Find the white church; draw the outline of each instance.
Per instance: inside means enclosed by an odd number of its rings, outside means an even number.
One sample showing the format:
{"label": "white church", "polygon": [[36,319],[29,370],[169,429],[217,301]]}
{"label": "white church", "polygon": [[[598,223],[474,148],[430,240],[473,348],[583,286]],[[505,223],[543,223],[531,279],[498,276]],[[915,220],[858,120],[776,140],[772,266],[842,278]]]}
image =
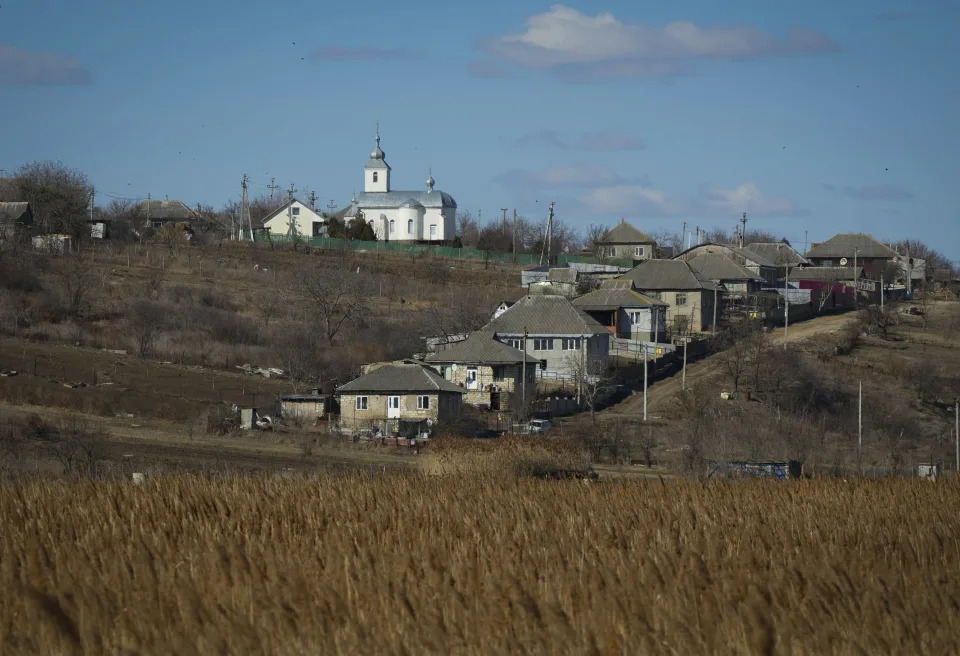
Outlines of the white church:
{"label": "white church", "polygon": [[380,147],[379,129],[376,138],[376,146],[364,168],[364,192],[358,196],[354,195],[351,204],[336,214],[349,222],[359,219],[369,222],[379,240],[395,242],[450,242],[456,237],[456,201],[447,193],[434,189],[435,181],[430,174],[426,181],[426,189],[422,191],[405,191],[391,190],[390,181],[391,169],[385,160],[385,153]]}

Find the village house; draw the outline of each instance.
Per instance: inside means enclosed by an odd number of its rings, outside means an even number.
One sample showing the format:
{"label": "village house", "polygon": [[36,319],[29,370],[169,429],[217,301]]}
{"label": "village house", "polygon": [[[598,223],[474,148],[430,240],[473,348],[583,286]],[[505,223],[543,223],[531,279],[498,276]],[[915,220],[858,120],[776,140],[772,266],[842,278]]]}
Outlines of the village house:
{"label": "village house", "polygon": [[623,259],[631,259],[635,261],[647,260],[656,257],[656,244],[655,240],[622,219],[620,224],[609,230],[597,240],[595,245],[596,253],[600,258]]}
{"label": "village house", "polygon": [[615,337],[648,342],[657,341],[666,336],[666,317],[668,304],[662,301],[645,295],[635,290],[631,280],[621,279],[603,281],[600,288],[573,300],[573,305],[586,313],[611,332]]}
{"label": "village house", "polygon": [[378,431],[386,435],[414,431],[418,434],[423,432],[428,426],[453,420],[460,414],[462,398],[466,390],[445,379],[432,369],[420,363],[405,362],[385,364],[369,370],[358,378],[339,387],[337,391],[340,408],[340,427],[346,432]]}
{"label": "village house", "polygon": [[314,389],[308,392],[284,395],[280,397],[280,410],[281,416],[284,420],[310,424],[314,423],[318,420],[329,417],[335,405],[332,395],[321,393],[321,389]]}
{"label": "village house", "polygon": [[33,212],[28,202],[0,202],[0,241],[17,239],[21,235],[25,233],[33,224]]}
{"label": "village house", "polygon": [[308,205],[295,198],[279,206],[263,218],[263,229],[273,236],[283,236],[291,233],[291,224],[296,235],[300,237],[322,237],[327,235],[327,224],[325,218]]}
{"label": "village house", "polygon": [[814,245],[806,255],[806,259],[810,261],[812,265],[820,267],[835,267],[839,266],[860,267],[869,275],[876,271],[878,276],[889,264],[894,263],[898,256],[897,252],[887,245],[882,243],[869,235],[861,233],[841,233],[824,242]]}
{"label": "village house", "polygon": [[579,271],[571,267],[554,267],[549,269],[546,279],[542,281],[532,283],[529,289],[529,293],[534,294],[540,293],[545,294],[554,294],[571,298],[575,296],[577,292],[579,280]]}
{"label": "village house", "polygon": [[[509,409],[521,401],[524,391],[528,400],[536,395],[536,377],[540,360],[500,341],[493,331],[476,331],[465,340],[447,345],[438,351],[427,355],[425,361],[433,367],[447,380],[466,390],[465,403],[495,410]],[[526,371],[526,386],[522,381]]]}
{"label": "village house", "polygon": [[792,272],[791,283],[796,285],[799,290],[810,290],[810,302],[816,310],[850,309],[856,306],[856,290],[858,282],[866,277],[864,269],[858,266],[855,270],[852,266],[839,266],[835,267],[803,267]]}
{"label": "village house", "polygon": [[666,319],[668,331],[674,336],[690,332],[695,333],[706,332],[712,325],[714,318],[714,308],[720,288],[717,284],[699,277],[686,261],[681,259],[663,260],[655,260],[644,261],[622,276],[622,279],[630,280],[637,291],[668,304]]}
{"label": "village house", "polygon": [[585,365],[591,368],[606,366],[609,360],[611,336],[610,332],[591,317],[577,308],[565,297],[557,295],[528,295],[521,299],[485,326],[483,330],[495,332],[500,340],[527,353],[540,361],[538,376],[542,378],[567,379],[575,377],[577,369]]}
{"label": "village house", "polygon": [[713,282],[721,286],[725,292],[732,294],[745,294],[760,291],[763,279],[725,254],[714,252],[705,252],[686,261],[699,278]]}
{"label": "village house", "polygon": [[747,244],[743,249],[757,255],[776,265],[778,270],[778,278],[784,278],[787,274],[788,267],[791,272],[796,268],[808,266],[812,264],[801,254],[792,247],[785,239],[779,242],[758,242]]}
{"label": "village house", "polygon": [[144,217],[145,226],[159,229],[168,223],[192,223],[196,218],[196,213],[180,200],[165,200],[150,199],[143,201],[140,205],[139,216]]}
{"label": "village house", "polygon": [[756,252],[732,245],[709,243],[710,242],[696,245],[676,255],[674,259],[684,260],[688,261],[704,254],[722,254],[759,277],[764,286],[774,286],[778,278],[777,264]]}

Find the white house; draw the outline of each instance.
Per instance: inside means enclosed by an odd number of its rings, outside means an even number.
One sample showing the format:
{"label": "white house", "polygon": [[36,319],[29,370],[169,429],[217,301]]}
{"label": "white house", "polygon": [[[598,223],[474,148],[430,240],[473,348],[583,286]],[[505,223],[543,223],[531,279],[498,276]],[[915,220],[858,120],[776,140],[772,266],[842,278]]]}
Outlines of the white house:
{"label": "white house", "polygon": [[294,198],[274,210],[263,219],[263,227],[272,235],[288,235],[292,223],[298,237],[317,237],[326,236],[327,226],[325,218],[306,204]]}
{"label": "white house", "polygon": [[352,199],[351,204],[338,212],[338,216],[350,221],[360,218],[370,224],[379,240],[403,242],[450,242],[456,237],[456,201],[447,193],[434,189],[435,182],[431,174],[427,176],[425,191],[410,191],[392,190],[390,185],[391,167],[385,162],[385,153],[380,147],[379,131],[376,137],[376,145],[364,169],[364,192]]}

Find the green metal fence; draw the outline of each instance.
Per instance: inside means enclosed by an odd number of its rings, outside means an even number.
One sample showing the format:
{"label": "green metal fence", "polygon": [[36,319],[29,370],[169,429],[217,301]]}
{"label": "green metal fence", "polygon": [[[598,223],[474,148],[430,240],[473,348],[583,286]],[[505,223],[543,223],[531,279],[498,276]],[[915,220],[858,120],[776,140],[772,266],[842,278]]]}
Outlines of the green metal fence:
{"label": "green metal fence", "polygon": [[[378,241],[351,240],[339,238],[298,236],[295,243],[322,249],[351,250],[359,252],[377,252],[426,255],[458,259],[468,259],[525,265],[538,264],[539,255],[502,253],[455,247],[420,244],[412,244]],[[286,235],[275,235],[259,232],[254,232],[254,242],[261,243],[290,244],[293,239]]]}

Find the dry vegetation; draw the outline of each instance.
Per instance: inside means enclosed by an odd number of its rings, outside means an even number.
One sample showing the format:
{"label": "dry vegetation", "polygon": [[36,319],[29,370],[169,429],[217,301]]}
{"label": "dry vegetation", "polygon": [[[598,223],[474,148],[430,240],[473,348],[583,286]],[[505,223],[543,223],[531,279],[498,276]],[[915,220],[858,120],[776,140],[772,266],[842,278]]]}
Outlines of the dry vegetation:
{"label": "dry vegetation", "polygon": [[500,477],[371,474],[308,479],[168,477],[149,480],[144,486],[88,480],[6,482],[0,492],[0,583],[7,592],[0,608],[0,650],[4,653],[570,653],[948,653],[960,627],[960,535],[955,518],[960,511],[958,482],[823,480],[790,484],[661,482],[610,484]]}

